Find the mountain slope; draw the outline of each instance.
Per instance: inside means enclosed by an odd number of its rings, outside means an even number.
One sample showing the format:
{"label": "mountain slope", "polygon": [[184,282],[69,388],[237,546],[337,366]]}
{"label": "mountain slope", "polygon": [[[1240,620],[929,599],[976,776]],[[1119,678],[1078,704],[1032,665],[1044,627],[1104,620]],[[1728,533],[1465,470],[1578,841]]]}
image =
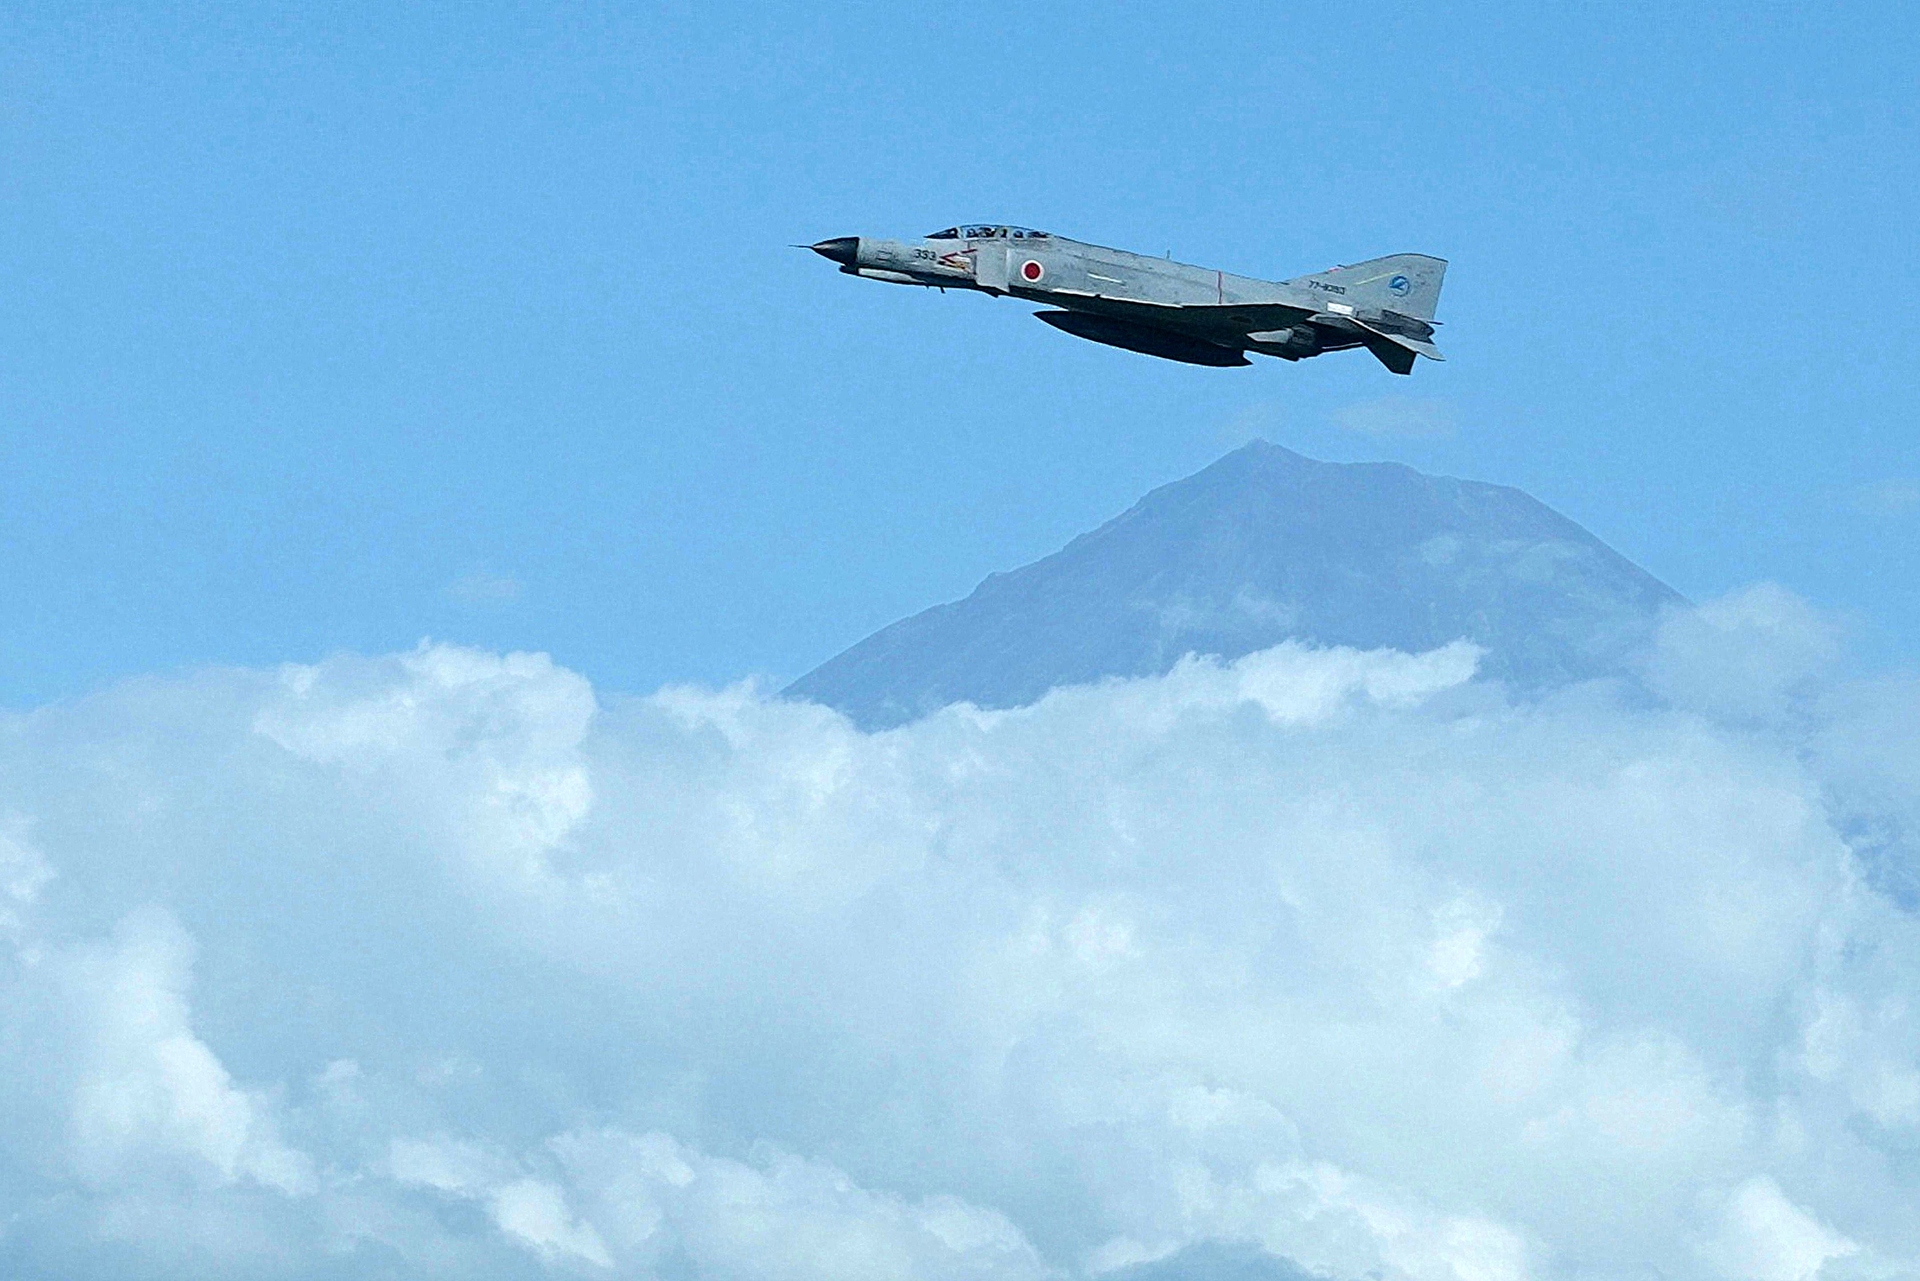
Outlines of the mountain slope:
{"label": "mountain slope", "polygon": [[1231,658],[1293,638],[1364,648],[1428,649],[1465,636],[1488,649],[1482,672],[1530,688],[1618,673],[1662,608],[1683,598],[1577,525],[1517,489],[1423,474],[1396,463],[1332,464],[1257,440],[1188,478],[1154,490],[1127,512],[1037,563],[987,578],[967,599],[930,609],[878,631],[795,682],[786,694],[834,706],[868,729],[899,724],[955,701],[1003,708],[1029,703],[1055,686],[1163,672],[1189,651]]}

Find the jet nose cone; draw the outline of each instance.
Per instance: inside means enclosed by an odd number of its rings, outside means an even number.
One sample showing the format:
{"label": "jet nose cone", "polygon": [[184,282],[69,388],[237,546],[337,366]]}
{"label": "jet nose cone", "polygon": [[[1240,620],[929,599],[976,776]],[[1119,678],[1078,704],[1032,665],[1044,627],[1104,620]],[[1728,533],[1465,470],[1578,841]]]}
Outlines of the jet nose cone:
{"label": "jet nose cone", "polygon": [[809,246],[813,251],[829,259],[848,266],[853,265],[857,257],[859,237],[846,236],[824,240]]}

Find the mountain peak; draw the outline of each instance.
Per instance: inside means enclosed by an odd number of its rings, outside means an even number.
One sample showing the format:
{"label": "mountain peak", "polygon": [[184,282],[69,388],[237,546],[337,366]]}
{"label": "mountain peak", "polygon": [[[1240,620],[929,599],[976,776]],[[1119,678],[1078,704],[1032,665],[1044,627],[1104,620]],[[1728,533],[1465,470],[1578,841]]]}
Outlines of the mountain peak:
{"label": "mountain peak", "polygon": [[1329,463],[1256,439],[1182,480],[1156,488],[1124,513],[1034,564],[988,577],[967,599],[933,608],[884,628],[795,682],[786,693],[836,707],[867,728],[893,726],[958,700],[995,708],[1024,705],[1055,686],[1164,672],[1187,652],[1236,657],[1293,638],[1326,645],[1425,650],[1465,637],[1487,649],[1482,672],[1529,689],[1619,673],[1649,632],[1660,610],[1683,599],[1575,523],[1515,488],[1424,474],[1400,463]]}

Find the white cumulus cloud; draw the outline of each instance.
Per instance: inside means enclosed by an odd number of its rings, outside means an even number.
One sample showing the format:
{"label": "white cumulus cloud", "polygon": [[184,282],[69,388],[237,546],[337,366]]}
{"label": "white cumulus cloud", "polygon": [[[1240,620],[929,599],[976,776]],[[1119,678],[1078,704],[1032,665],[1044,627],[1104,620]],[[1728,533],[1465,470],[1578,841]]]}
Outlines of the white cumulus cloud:
{"label": "white cumulus cloud", "polygon": [[1898,1276],[1919,1266],[1920,903],[1906,899],[1920,825],[1920,682],[1836,678],[1837,638],[1801,601],[1765,588],[1672,619],[1647,662],[1660,702],[1601,684],[1522,703],[1477,678],[1471,645],[1414,655],[1282,647],[1232,662],[1189,658],[1166,676],[1064,690],[1014,712],[957,707],[880,735],[749,686],[610,697],[544,658],[429,645],[399,655],[134,683],[0,723],[0,1226],[0,1262],[14,1276],[603,1276],[683,1278],[1169,1278],[1226,1258],[1248,1276],[1521,1281],[1628,1274],[1716,1281]]}

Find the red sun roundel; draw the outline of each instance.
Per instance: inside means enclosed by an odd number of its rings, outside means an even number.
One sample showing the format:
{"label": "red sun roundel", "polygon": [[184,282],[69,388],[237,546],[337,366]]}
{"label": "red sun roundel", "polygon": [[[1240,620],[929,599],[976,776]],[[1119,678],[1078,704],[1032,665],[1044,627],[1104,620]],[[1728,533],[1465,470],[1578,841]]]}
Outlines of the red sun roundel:
{"label": "red sun roundel", "polygon": [[1032,282],[1038,282],[1044,274],[1044,268],[1038,261],[1028,260],[1021,266],[1021,273],[1025,280]]}

